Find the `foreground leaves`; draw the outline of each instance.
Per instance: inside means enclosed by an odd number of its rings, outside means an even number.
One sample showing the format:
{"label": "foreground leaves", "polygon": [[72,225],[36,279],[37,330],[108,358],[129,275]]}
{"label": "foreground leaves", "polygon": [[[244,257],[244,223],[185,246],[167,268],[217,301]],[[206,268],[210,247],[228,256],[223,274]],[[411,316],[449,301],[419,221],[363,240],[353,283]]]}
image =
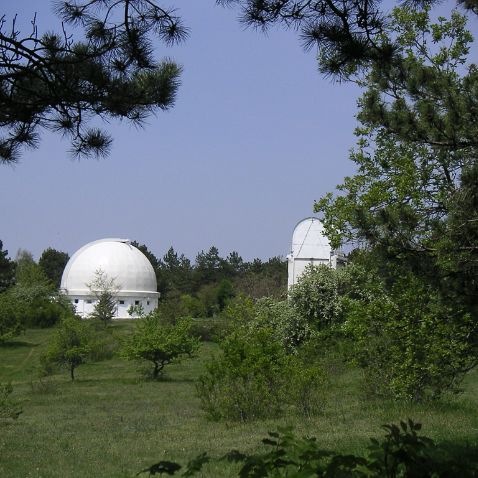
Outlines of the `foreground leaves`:
{"label": "foreground leaves", "polygon": [[[283,477],[292,478],[324,477],[331,478],[351,477],[358,478],[366,477],[373,478],[394,477],[434,478],[455,476],[466,477],[478,477],[478,461],[448,459],[446,451],[439,447],[429,438],[418,434],[422,426],[409,419],[407,422],[402,421],[398,424],[384,425],[386,435],[382,440],[372,439],[366,456],[345,455],[320,449],[317,438],[298,438],[290,428],[283,428],[276,432],[270,432],[268,437],[262,440],[265,451],[249,455],[233,451],[218,459],[213,459],[204,453],[191,461],[181,476],[192,476],[201,471],[204,465],[211,461],[222,462],[226,461],[242,463],[237,476],[241,478]],[[139,473],[149,473],[149,476],[165,473],[171,476],[182,468],[178,465],[163,461],[151,466]]]}

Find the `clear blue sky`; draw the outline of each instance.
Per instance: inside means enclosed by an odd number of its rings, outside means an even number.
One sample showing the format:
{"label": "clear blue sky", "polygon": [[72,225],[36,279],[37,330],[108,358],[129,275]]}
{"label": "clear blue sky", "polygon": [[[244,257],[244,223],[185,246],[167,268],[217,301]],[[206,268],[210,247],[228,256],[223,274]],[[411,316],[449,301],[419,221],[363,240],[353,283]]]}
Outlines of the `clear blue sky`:
{"label": "clear blue sky", "polygon": [[[192,258],[201,250],[216,244],[222,256],[235,249],[246,259],[288,254],[293,226],[302,218],[311,215],[314,200],[330,190],[346,175],[354,173],[347,153],[354,144],[356,101],[360,92],[351,84],[335,84],[319,75],[314,52],[303,53],[296,33],[273,30],[266,36],[254,30],[246,29],[236,21],[237,12],[215,6],[213,0],[175,2],[192,35],[183,45],[170,50],[158,44],[160,56],[168,56],[184,66],[184,71],[176,105],[171,111],[150,119],[144,130],[117,123],[106,126],[114,138],[112,153],[107,160],[72,160],[68,153],[69,143],[46,133],[38,150],[26,152],[20,163],[13,167],[0,166],[0,237],[12,258],[20,247],[31,251],[36,258],[49,246],[71,254],[86,242],[105,237],[126,237],[144,243],[158,256],[162,256],[170,246]],[[58,20],[52,15],[49,1],[16,0],[3,3],[0,13],[17,14],[27,22],[36,10],[40,32],[58,28]]]}

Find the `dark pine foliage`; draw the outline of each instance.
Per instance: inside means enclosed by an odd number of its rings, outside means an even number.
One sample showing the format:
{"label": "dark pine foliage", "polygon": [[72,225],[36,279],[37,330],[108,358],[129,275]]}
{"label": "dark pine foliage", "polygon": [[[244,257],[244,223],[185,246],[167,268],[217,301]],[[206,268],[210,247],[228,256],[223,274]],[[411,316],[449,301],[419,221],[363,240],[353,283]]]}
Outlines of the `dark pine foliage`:
{"label": "dark pine foliage", "polygon": [[8,258],[8,250],[3,250],[3,243],[0,239],[0,292],[4,291],[14,284],[15,280],[15,262]]}
{"label": "dark pine foliage", "polygon": [[[374,0],[215,0],[220,5],[237,5],[240,10],[240,20],[246,25],[265,30],[276,23],[300,31],[303,44],[306,49],[317,47],[319,51],[320,71],[340,79],[348,78],[350,74],[371,64],[392,64],[397,54],[397,44],[391,39],[387,42],[381,41],[383,33],[388,30],[387,17],[381,9],[381,2]],[[458,0],[458,4],[468,11],[478,14],[478,2],[474,0]],[[406,2],[412,7],[419,7],[425,4],[438,4],[438,0],[410,0]]]}
{"label": "dark pine foliage", "polygon": [[18,30],[16,19],[0,15],[0,162],[15,162],[24,147],[37,147],[41,128],[60,133],[71,141],[71,152],[75,155],[102,156],[108,153],[111,139],[104,131],[88,125],[95,116],[107,121],[112,118],[122,118],[139,125],[149,114],[172,107],[179,83],[180,67],[170,60],[157,61],[153,54],[155,41],[160,40],[167,45],[184,39],[187,31],[173,10],[164,8],[152,0],[91,0],[87,1],[59,1],[54,4],[59,20],[59,32],[39,33],[36,18],[32,18],[32,30],[25,34]]}

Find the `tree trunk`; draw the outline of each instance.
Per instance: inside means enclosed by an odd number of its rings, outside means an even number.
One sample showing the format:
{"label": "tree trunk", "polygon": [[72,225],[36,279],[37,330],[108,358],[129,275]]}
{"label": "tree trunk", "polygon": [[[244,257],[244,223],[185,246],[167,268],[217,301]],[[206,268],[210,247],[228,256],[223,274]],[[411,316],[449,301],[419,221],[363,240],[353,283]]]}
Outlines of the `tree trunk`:
{"label": "tree trunk", "polygon": [[70,373],[71,379],[73,382],[75,378],[74,375],[74,368],[75,368],[73,364],[70,367]]}
{"label": "tree trunk", "polygon": [[166,362],[161,361],[159,362],[154,362],[155,368],[154,366],[153,374],[153,378],[156,379],[158,378],[161,373],[162,369],[163,369]]}

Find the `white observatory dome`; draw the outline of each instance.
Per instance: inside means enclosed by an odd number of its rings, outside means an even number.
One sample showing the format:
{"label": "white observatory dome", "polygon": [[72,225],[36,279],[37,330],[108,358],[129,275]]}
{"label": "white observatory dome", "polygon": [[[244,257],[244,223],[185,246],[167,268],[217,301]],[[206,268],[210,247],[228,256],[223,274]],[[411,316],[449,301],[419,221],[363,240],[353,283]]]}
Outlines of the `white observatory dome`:
{"label": "white observatory dome", "polygon": [[321,259],[325,261],[329,261],[332,249],[329,241],[325,235],[323,223],[318,219],[313,217],[309,217],[300,221],[295,227],[294,229],[292,241],[292,248],[291,252],[295,258],[308,259]]}
{"label": "white observatory dome", "polygon": [[301,275],[305,272],[307,266],[314,266],[322,264],[334,268],[342,266],[345,262],[345,257],[341,251],[333,251],[329,241],[325,235],[325,231],[322,223],[318,218],[310,217],[302,220],[295,226],[292,238],[292,245],[290,254],[287,256],[288,262],[288,286],[289,288],[296,284]]}
{"label": "white observatory dome", "polygon": [[110,238],[95,241],[87,244],[81,248],[71,257],[64,270],[61,281],[61,290],[70,297],[80,315],[87,316],[94,308],[95,298],[88,285],[94,281],[99,270],[109,279],[113,279],[118,291],[116,295],[118,301],[117,318],[124,318],[130,317],[126,312],[130,305],[141,305],[146,312],[153,310],[157,305],[158,298],[156,277],[153,267],[145,255],[131,244],[129,240]]}

